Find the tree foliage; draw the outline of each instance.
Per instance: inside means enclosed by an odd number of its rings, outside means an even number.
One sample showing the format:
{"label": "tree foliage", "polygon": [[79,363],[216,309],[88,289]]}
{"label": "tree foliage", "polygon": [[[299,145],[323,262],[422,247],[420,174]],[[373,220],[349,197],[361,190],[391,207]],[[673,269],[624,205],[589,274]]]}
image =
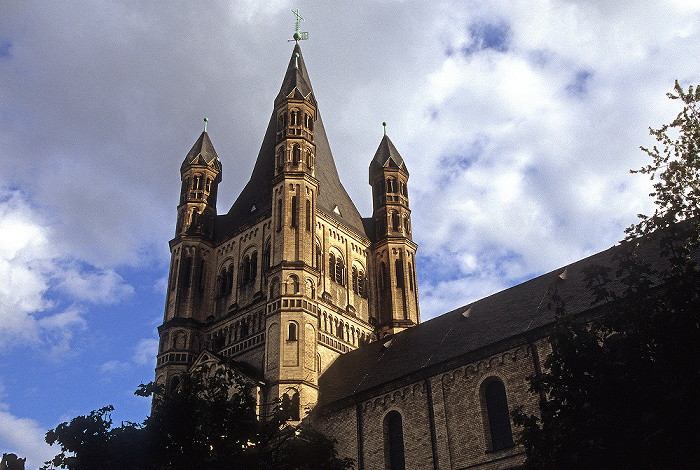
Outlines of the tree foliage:
{"label": "tree foliage", "polygon": [[288,427],[274,415],[270,420],[257,420],[256,403],[250,383],[227,367],[210,368],[202,367],[183,375],[177,389],[167,394],[153,383],[139,386],[136,395],[153,397],[153,412],[142,424],[124,423],[113,429],[110,412],[114,409],[109,406],[61,424],[46,434],[46,441],[50,444],[58,443],[62,451],[42,468],[46,469],[57,467],[72,470],[114,470],[127,468],[137,470],[190,470],[194,468],[206,470],[248,469],[257,470],[275,469],[288,470],[299,469],[343,470],[353,468],[352,459],[338,459],[334,441],[307,427],[295,428]]}
{"label": "tree foliage", "polygon": [[655,212],[650,216],[640,215],[640,222],[627,229],[627,238],[618,249],[611,266],[590,266],[584,274],[599,314],[592,318],[572,318],[555,288],[551,303],[557,319],[549,339],[551,352],[546,359],[544,371],[530,378],[530,391],[540,396],[540,414],[528,415],[518,408],[513,411],[514,422],[521,427],[529,468],[555,469],[612,468],[694,468],[700,460],[700,368],[697,361],[700,356],[700,272],[697,267],[700,200],[700,119],[697,106],[700,101],[700,86],[685,93],[676,81],[675,92],[667,94],[671,99],[683,101],[684,108],[671,124],[649,130],[663,148],[641,149],[652,157],[652,163],[635,172],[650,175],[654,183]]}

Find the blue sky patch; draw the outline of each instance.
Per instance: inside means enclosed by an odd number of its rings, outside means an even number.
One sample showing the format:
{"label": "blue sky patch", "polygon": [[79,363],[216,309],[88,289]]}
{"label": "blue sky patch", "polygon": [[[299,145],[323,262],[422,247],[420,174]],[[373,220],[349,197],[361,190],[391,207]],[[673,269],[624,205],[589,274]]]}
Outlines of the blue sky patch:
{"label": "blue sky patch", "polygon": [[466,56],[482,50],[493,50],[499,52],[507,52],[509,47],[511,32],[510,26],[504,22],[495,23],[485,22],[478,22],[469,26],[469,32],[471,39],[471,44],[461,48],[461,52]]}
{"label": "blue sky patch", "polygon": [[9,41],[4,41],[0,40],[0,58],[7,58],[11,57],[11,53],[10,50],[13,44]]}
{"label": "blue sky patch", "polygon": [[574,96],[582,96],[587,94],[588,90],[588,85],[593,74],[587,70],[582,70],[577,72],[572,83],[571,83],[565,87],[568,93]]}

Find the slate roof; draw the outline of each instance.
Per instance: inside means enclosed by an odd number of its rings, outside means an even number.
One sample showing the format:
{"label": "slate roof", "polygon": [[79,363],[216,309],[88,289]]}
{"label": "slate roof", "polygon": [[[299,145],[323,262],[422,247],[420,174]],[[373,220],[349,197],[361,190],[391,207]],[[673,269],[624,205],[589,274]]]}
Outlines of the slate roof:
{"label": "slate roof", "polygon": [[213,145],[206,131],[204,130],[184,159],[182,167],[192,164],[200,155],[204,161],[208,165],[215,159],[220,170],[221,168],[221,164]]}
{"label": "slate roof", "polygon": [[398,151],[387,135],[384,136],[380,144],[370,165],[370,185],[371,183],[371,175],[383,167],[391,166],[402,169],[408,173],[408,171],[404,162]]}
{"label": "slate roof", "polygon": [[335,360],[319,380],[319,406],[332,408],[348,401],[366,399],[388,383],[416,382],[416,376],[427,377],[469,362],[478,360],[498,349],[498,347],[527,333],[542,329],[554,321],[554,313],[546,306],[554,288],[565,301],[567,311],[572,314],[582,313],[591,308],[593,297],[585,285],[583,268],[594,265],[610,265],[615,251],[619,246],[609,249],[477,301],[415,326],[393,336],[387,348],[388,337],[342,355]]}
{"label": "slate roof", "polygon": [[[215,239],[222,240],[240,227],[272,209],[271,182],[274,176],[274,150],[276,142],[276,123],[273,111],[250,179],[227,214],[217,217],[215,228]],[[339,222],[363,237],[367,238],[361,216],[340,181],[319,111],[314,127],[314,138],[316,146],[315,176],[319,183],[319,191],[316,207],[329,217]],[[304,96],[314,95],[299,45],[296,44],[281,87],[277,100],[297,90]],[[339,215],[333,210],[338,207]]]}

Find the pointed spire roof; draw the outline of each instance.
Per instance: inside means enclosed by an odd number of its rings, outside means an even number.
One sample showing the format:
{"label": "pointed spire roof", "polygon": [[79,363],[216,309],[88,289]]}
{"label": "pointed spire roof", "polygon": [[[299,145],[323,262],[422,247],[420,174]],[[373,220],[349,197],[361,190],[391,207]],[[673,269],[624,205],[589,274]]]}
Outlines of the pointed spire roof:
{"label": "pointed spire roof", "polygon": [[298,91],[302,98],[306,98],[313,94],[313,92],[303,58],[301,54],[301,48],[297,42],[293,51],[280,91],[275,99],[276,106],[280,101]]}
{"label": "pointed spire roof", "polygon": [[371,163],[370,164],[370,176],[380,169],[386,167],[393,167],[404,170],[408,174],[408,171],[404,162],[398,151],[387,135],[385,134],[382,139]]}
{"label": "pointed spire roof", "polygon": [[[271,183],[274,177],[274,154],[276,142],[276,119],[273,111],[250,179],[227,214],[218,217],[216,222],[215,237],[219,240],[225,239],[228,234],[272,209]],[[316,202],[316,207],[329,217],[348,227],[362,237],[367,237],[361,216],[340,181],[319,111],[314,124],[314,142],[316,146],[315,165],[315,176],[319,183],[319,192]],[[275,101],[276,104],[297,91],[305,98],[314,97],[311,85],[301,52],[300,46],[296,44],[279,93]]]}
{"label": "pointed spire roof", "polygon": [[185,158],[182,165],[183,167],[191,165],[201,158],[204,164],[210,165],[213,160],[220,170],[221,168],[221,163],[210,139],[206,131],[204,131],[197,140]]}

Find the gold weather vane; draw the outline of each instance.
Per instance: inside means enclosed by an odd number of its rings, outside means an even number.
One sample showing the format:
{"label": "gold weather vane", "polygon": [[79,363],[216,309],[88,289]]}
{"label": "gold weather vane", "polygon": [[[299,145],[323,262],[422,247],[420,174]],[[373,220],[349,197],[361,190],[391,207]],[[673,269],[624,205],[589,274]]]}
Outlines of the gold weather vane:
{"label": "gold weather vane", "polygon": [[296,16],[295,25],[295,32],[293,35],[293,39],[288,41],[289,42],[293,40],[298,43],[299,40],[304,40],[308,39],[308,32],[300,32],[300,21],[306,21],[299,13],[298,8],[290,11]]}

